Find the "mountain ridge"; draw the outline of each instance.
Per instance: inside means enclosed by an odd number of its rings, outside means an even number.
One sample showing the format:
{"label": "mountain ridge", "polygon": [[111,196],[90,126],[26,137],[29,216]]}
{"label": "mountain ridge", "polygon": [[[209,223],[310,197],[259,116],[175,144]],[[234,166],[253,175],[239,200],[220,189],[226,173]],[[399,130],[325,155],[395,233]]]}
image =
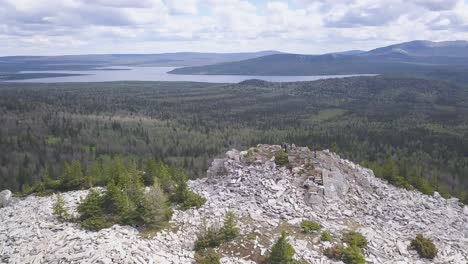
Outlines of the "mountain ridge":
{"label": "mountain ridge", "polygon": [[354,74],[428,74],[438,70],[461,71],[468,70],[468,42],[464,41],[442,42],[414,41],[374,49],[366,52],[334,53],[319,55],[310,55],[283,53],[264,56],[236,62],[228,62],[204,66],[176,68],[168,73],[176,74],[234,75],[285,75],[289,76],[300,75],[331,75]]}
{"label": "mountain ridge", "polygon": [[[424,40],[416,40],[414,41],[406,42],[392,45],[371,50],[361,55],[371,55],[388,52],[395,50],[403,51],[407,54],[414,56],[429,56],[468,57],[468,41],[461,40],[436,42]],[[457,53],[461,51],[461,53]]]}
{"label": "mountain ridge", "polygon": [[0,72],[34,71],[43,70],[93,70],[98,68],[114,66],[162,66],[173,67],[204,65],[229,61],[238,61],[273,54],[281,53],[277,51],[260,51],[258,52],[220,53],[186,52],[163,53],[145,54],[98,54],[76,55],[40,56],[12,56],[0,57]]}

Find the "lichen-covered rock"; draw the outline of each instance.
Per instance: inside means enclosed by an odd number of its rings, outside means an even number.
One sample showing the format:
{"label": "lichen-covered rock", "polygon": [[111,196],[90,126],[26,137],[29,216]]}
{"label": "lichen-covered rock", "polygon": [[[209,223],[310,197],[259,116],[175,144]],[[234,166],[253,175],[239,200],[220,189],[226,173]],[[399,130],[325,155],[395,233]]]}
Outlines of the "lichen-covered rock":
{"label": "lichen-covered rock", "polygon": [[210,167],[207,172],[207,176],[208,178],[212,178],[224,176],[227,172],[225,169],[224,164],[225,159],[214,159]]}
{"label": "lichen-covered rock", "polygon": [[11,200],[12,194],[10,190],[4,190],[0,192],[0,208],[7,206],[8,206]]}
{"label": "lichen-covered rock", "polygon": [[231,150],[226,152],[226,155],[228,159],[231,159],[236,161],[240,161],[240,152],[238,150],[234,149]]}
{"label": "lichen-covered rock", "polygon": [[339,200],[344,199],[350,188],[349,177],[346,177],[346,175],[340,172],[332,172],[324,171],[323,182],[325,200],[328,201]]}

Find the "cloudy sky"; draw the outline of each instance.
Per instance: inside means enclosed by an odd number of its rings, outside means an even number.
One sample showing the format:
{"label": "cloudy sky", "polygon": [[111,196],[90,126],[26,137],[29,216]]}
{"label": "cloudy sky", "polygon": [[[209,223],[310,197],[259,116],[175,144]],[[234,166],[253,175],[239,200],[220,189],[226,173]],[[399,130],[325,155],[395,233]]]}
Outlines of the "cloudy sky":
{"label": "cloudy sky", "polygon": [[270,50],[310,54],[357,49],[369,49],[389,44],[417,39],[440,40],[468,39],[468,0],[287,0],[279,1],[257,0],[0,0],[0,56],[19,55],[89,54],[100,53],[153,53],[183,51],[201,51],[228,52]]}

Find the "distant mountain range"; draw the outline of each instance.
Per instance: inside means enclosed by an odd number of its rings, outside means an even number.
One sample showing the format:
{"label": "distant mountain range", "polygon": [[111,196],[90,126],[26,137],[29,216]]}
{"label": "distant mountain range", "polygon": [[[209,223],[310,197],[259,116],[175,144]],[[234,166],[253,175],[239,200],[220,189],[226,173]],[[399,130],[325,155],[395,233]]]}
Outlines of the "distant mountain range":
{"label": "distant mountain range", "polygon": [[424,74],[442,71],[468,71],[468,41],[460,41],[435,42],[427,41],[413,41],[379,48],[369,51],[353,51],[320,55],[287,54],[285,53],[273,54],[241,61],[220,63],[211,65],[203,66],[177,68],[169,73],[180,74],[230,75],[283,75],[287,76],[298,75],[319,75],[352,74]]}
{"label": "distant mountain range", "polygon": [[468,84],[468,41],[455,41],[435,42],[419,40],[387,46],[367,51],[355,50],[317,55],[292,54],[275,51],[267,51],[239,53],[201,53],[189,52],[150,54],[67,55],[63,56],[20,56],[0,57],[0,79],[18,78],[20,71],[50,71],[93,70],[113,66],[146,66],[179,67],[168,73],[177,74],[222,75],[261,75],[290,76],[356,74],[397,74],[418,75]]}
{"label": "distant mountain range", "polygon": [[188,52],[172,53],[150,54],[116,54],[94,55],[75,55],[53,56],[20,56],[0,57],[0,72],[37,71],[64,70],[89,70],[102,67],[117,66],[169,66],[173,67],[192,66],[198,66],[226,62],[239,61],[269,55],[281,53],[277,51],[260,51],[262,52],[230,53],[204,53]]}
{"label": "distant mountain range", "polygon": [[415,41],[398,44],[380,48],[375,49],[366,53],[369,55],[384,55],[394,53],[400,53],[405,54],[409,56],[414,56],[418,57],[423,56],[450,57],[468,57],[468,41],[451,41],[439,42],[423,41]]}

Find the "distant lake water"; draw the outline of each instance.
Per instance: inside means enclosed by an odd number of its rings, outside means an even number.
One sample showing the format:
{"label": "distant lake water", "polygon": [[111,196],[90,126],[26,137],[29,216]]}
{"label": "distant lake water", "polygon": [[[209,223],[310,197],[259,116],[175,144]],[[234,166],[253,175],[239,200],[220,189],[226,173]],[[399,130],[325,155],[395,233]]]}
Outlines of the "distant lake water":
{"label": "distant lake water", "polygon": [[[364,76],[362,75],[333,75],[311,76],[267,76],[223,75],[189,75],[167,74],[176,67],[137,67],[115,66],[104,68],[101,70],[79,71],[23,71],[19,73],[47,73],[70,74],[84,74],[79,76],[53,77],[40,78],[12,81],[15,82],[55,83],[64,82],[100,82],[123,81],[184,81],[197,82],[220,83],[236,83],[250,79],[257,79],[274,82],[283,82],[310,81],[331,78],[339,78],[355,76]],[[374,76],[372,74],[368,76]]]}

